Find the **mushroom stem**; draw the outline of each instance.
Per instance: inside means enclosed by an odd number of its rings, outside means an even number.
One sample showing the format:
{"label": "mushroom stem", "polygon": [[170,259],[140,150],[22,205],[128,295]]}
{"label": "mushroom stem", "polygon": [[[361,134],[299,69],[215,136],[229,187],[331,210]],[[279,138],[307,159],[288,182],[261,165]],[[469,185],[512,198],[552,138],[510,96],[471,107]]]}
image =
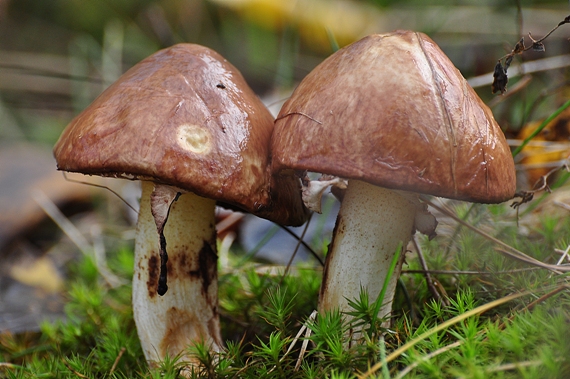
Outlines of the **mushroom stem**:
{"label": "mushroom stem", "polygon": [[217,264],[215,218],[215,201],[198,196],[192,193],[185,193],[172,205],[164,231],[168,252],[168,290],[163,297],[157,293],[160,270],[159,239],[155,222],[151,210],[150,199],[154,186],[151,182],[143,182],[139,217],[137,225],[135,252],[135,267],[133,281],[133,310],[138,333],[147,362],[156,362],[162,360],[168,355],[173,357],[182,353],[182,360],[194,365],[193,359],[184,354],[185,350],[190,344],[203,341],[214,351],[220,351],[222,344],[218,312]]}
{"label": "mushroom stem", "polygon": [[[400,244],[404,250],[413,233],[416,208],[412,201],[394,191],[372,185],[362,181],[350,180],[339,211],[332,241],[326,260],[323,281],[320,292],[319,311],[338,309],[342,312],[352,311],[348,304],[348,300],[358,299],[361,288],[366,289],[371,303],[375,301],[381,291],[391,263]],[[397,281],[399,277],[404,256],[402,254],[386,290],[384,300],[377,316],[381,318],[390,314]]]}

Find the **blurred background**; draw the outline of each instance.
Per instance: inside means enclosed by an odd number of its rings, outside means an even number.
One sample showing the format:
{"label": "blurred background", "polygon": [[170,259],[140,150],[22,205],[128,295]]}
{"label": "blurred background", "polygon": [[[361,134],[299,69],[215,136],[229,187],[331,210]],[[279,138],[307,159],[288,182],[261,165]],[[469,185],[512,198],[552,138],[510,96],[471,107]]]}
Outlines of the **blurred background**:
{"label": "blurred background", "polygon": [[[389,0],[116,0],[55,0],[49,1],[27,0],[0,0],[0,7],[0,136],[1,140],[22,140],[38,142],[51,146],[70,119],[87,105],[125,70],[159,49],[181,42],[199,43],[216,50],[241,70],[252,87],[262,97],[289,90],[315,66],[333,51],[332,39],[342,47],[368,34],[388,32],[395,29],[411,29],[427,33],[437,42],[467,78],[491,72],[497,59],[510,51],[521,36],[531,32],[535,38],[544,35],[570,12],[568,1],[465,0],[461,1]],[[523,62],[568,53],[568,33],[563,27],[547,39],[545,53],[526,53],[522,58]],[[506,127],[516,126],[516,115],[506,116],[501,108],[498,116]],[[542,91],[554,82],[551,76],[536,79],[536,84]],[[479,93],[486,99],[491,99],[489,87],[484,85]]]}
{"label": "blurred background", "polygon": [[[570,63],[570,27],[563,25],[545,41],[546,52],[528,52],[516,58],[510,70],[509,92],[502,96],[491,95],[492,71],[498,59],[508,53],[522,36],[531,33],[537,39],[546,34],[570,13],[568,1],[493,0],[160,0],[0,0],[0,332],[36,329],[38,320],[58,316],[61,311],[66,262],[75,258],[79,252],[95,255],[101,270],[105,272],[105,253],[131,249],[135,215],[108,190],[68,181],[56,171],[51,148],[68,122],[129,67],[158,50],[182,42],[198,43],[218,51],[240,70],[255,91],[275,114],[294,87],[308,72],[336,49],[351,43],[368,34],[389,32],[395,29],[411,29],[426,33],[438,43],[491,108],[514,146],[527,126],[544,119],[568,99],[568,67]],[[520,187],[531,185],[544,171],[532,173],[533,169],[555,165],[568,156],[568,115],[562,115],[541,138],[558,144],[554,152],[534,151],[541,158],[521,170]],[[137,186],[131,182],[73,176],[77,180],[108,186],[134,205],[137,200]],[[244,251],[254,250],[271,227],[245,219],[239,228],[249,227],[250,241],[238,238]],[[316,229],[316,246],[327,244],[326,230],[332,229],[334,217]],[[267,260],[287,262],[289,256],[266,256]],[[334,200],[324,208],[334,214]],[[113,282],[114,276],[108,272],[107,280]]]}

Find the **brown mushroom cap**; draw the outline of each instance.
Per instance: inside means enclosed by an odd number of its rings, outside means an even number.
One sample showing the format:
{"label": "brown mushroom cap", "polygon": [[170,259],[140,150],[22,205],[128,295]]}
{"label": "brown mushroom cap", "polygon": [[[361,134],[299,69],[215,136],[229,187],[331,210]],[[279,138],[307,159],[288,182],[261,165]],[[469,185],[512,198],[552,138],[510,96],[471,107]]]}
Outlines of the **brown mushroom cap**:
{"label": "brown mushroom cap", "polygon": [[299,225],[305,221],[306,213],[301,203],[297,181],[291,176],[271,176],[269,164],[270,156],[269,149],[273,123],[273,117],[246,83],[240,72],[217,53],[205,47],[191,44],[179,44],[156,53],[134,66],[106,90],[65,129],[54,149],[59,170],[78,172],[89,174],[147,180],[178,187],[212,199],[236,206],[279,223]]}
{"label": "brown mushroom cap", "polygon": [[399,31],[388,34],[369,36],[338,51],[323,62],[303,80],[283,107],[277,119],[272,142],[274,167],[277,171],[287,168],[325,173],[348,179],[358,179],[380,186],[457,199],[489,203],[504,201],[513,197],[516,184],[514,162],[504,136],[490,110],[480,99],[452,63],[432,40],[424,34],[407,31]]}

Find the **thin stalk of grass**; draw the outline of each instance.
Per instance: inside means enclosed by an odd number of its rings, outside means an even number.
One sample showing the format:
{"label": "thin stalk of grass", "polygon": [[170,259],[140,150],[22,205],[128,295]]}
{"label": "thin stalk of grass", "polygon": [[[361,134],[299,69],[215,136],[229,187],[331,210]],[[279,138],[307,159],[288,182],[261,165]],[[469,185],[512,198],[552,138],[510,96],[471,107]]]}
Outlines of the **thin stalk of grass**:
{"label": "thin stalk of grass", "polygon": [[568,246],[563,252],[561,255],[561,256],[557,262],[557,265],[561,265],[564,260],[569,256],[570,250],[570,245],[568,245]]}
{"label": "thin stalk of grass", "polygon": [[546,126],[566,109],[570,106],[570,99],[559,108],[541,123],[537,129],[530,134],[512,153],[513,157],[519,154],[526,145],[543,130]]}
{"label": "thin stalk of grass", "polygon": [[570,266],[558,266],[544,263],[533,258],[513,247],[464,221],[448,210],[437,205],[429,199],[421,195],[422,200],[437,210],[445,214],[464,226],[502,247],[504,249],[497,249],[497,251],[517,260],[552,271],[555,273],[559,274],[563,272],[570,272]]}
{"label": "thin stalk of grass", "polygon": [[541,365],[543,364],[543,362],[539,360],[535,360],[533,361],[527,361],[511,363],[505,364],[498,366],[490,368],[484,370],[486,374],[487,373],[491,373],[514,370],[525,367],[529,367]]}
{"label": "thin stalk of grass", "polygon": [[302,241],[303,241],[306,233],[310,224],[313,214],[314,213],[311,213],[305,224],[305,226],[303,230],[301,235],[298,240],[294,250],[286,266],[286,268],[281,279],[279,284],[282,284],[284,278],[288,273],[295,257],[297,254]]}
{"label": "thin stalk of grass", "polygon": [[252,249],[237,262],[235,266],[239,268],[239,267],[243,267],[246,263],[250,262],[255,255],[260,251],[279,230],[279,225],[273,225],[266,233],[253,249]]}
{"label": "thin stalk of grass", "polygon": [[401,274],[423,274],[427,272],[431,274],[444,275],[467,275],[488,276],[501,275],[518,273],[522,272],[533,271],[541,269],[541,267],[531,267],[527,268],[515,269],[510,270],[494,271],[470,271],[448,270],[402,270]]}
{"label": "thin stalk of grass", "polygon": [[526,306],[525,309],[529,311],[537,305],[551,297],[565,290],[566,290],[570,289],[570,285],[566,284],[564,284],[560,286],[551,291],[535,300]]}
{"label": "thin stalk of grass", "polygon": [[[460,340],[445,346],[430,353],[420,358],[398,373],[398,375],[393,379],[400,379],[402,378],[422,363],[427,361],[439,355],[462,345],[466,341]],[[570,288],[568,285],[562,285],[537,299],[526,306],[524,310],[529,311],[538,304],[566,289]],[[497,367],[510,367],[518,363],[512,363]],[[499,326],[500,330],[505,328],[506,324],[503,322]],[[488,370],[484,370],[487,372],[494,372],[495,368]],[[511,316],[508,320],[512,321],[515,316]],[[485,332],[482,329],[478,334]],[[511,368],[507,368],[509,371]],[[501,369],[496,371],[502,371]]]}
{"label": "thin stalk of grass", "polygon": [[339,50],[340,48],[338,43],[335,37],[333,32],[330,28],[326,28],[326,31],[330,46],[333,52],[333,53]]}
{"label": "thin stalk of grass", "polygon": [[393,379],[400,379],[402,378],[422,363],[427,361],[437,356],[462,345],[464,341],[457,341],[453,343],[448,345],[447,345],[432,352],[422,357],[408,366],[398,373],[398,375]]}
{"label": "thin stalk of grass", "polygon": [[372,315],[378,315],[380,309],[384,303],[384,299],[387,289],[388,285],[392,279],[400,258],[402,252],[403,244],[401,241],[396,249],[396,252],[390,264],[389,270],[385,278],[382,289],[375,302]]}
{"label": "thin stalk of grass", "polygon": [[436,300],[442,302],[445,306],[449,305],[449,303],[445,297],[441,295],[433,283],[433,281],[421,248],[414,235],[412,239],[413,245],[417,253],[418,259],[422,268],[422,272],[425,277],[427,287],[432,295]]}
{"label": "thin stalk of grass", "polygon": [[[456,241],[459,234],[461,230],[461,225],[463,224],[458,224],[454,229],[453,233],[450,239],[450,241]],[[467,210],[461,218],[465,221],[469,217],[470,213],[474,210],[475,206],[475,204],[471,204]],[[445,257],[448,257],[454,244],[453,242],[452,242],[447,245],[445,252]]]}
{"label": "thin stalk of grass", "polygon": [[377,363],[371,367],[363,374],[356,376],[360,379],[368,378],[380,369],[386,364],[394,360],[408,350],[429,337],[434,334],[444,330],[470,317],[477,315],[521,297],[530,294],[529,290],[523,292],[515,293],[480,306],[446,321],[443,323],[423,333],[400,347],[386,357],[386,362],[381,362]]}
{"label": "thin stalk of grass", "polygon": [[117,367],[119,362],[126,350],[126,348],[124,347],[122,347],[119,352],[108,374],[110,377],[113,374]]}
{"label": "thin stalk of grass", "polygon": [[23,366],[10,363],[6,362],[0,362],[0,369],[19,369],[29,371],[29,369]]}
{"label": "thin stalk of grass", "polygon": [[108,269],[105,259],[105,254],[96,254],[94,246],[91,246],[87,240],[72,222],[67,218],[50,198],[40,189],[35,189],[32,193],[32,197],[36,202],[48,216],[78,248],[86,257],[93,257],[97,266],[98,272],[111,288],[115,288],[120,285],[126,283]]}
{"label": "thin stalk of grass", "polygon": [[74,179],[69,177],[65,171],[61,171],[62,174],[65,180],[72,183],[76,183],[106,190],[113,194],[115,196],[127,206],[134,212],[139,216],[139,211],[132,205],[126,200],[117,192],[107,186],[95,183],[84,181]]}
{"label": "thin stalk of grass", "polygon": [[386,350],[385,341],[383,336],[382,335],[379,339],[380,360],[382,364],[382,372],[383,378],[387,379],[391,378],[386,359]]}
{"label": "thin stalk of grass", "polygon": [[[318,313],[315,309],[311,314],[307,320],[302,327],[306,329],[305,333],[304,338],[294,370],[295,372],[298,371],[302,363],[303,358],[307,349],[312,331],[308,326],[309,323],[314,323]],[[300,332],[303,330],[302,328]]]}

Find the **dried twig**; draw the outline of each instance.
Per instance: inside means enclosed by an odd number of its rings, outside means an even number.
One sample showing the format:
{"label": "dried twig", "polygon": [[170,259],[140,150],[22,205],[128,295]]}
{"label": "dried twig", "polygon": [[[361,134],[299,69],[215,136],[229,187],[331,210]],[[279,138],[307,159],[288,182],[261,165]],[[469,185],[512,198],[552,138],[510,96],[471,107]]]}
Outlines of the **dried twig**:
{"label": "dried twig", "polygon": [[309,244],[308,244],[292,231],[287,227],[280,225],[279,226],[280,228],[286,232],[299,241],[319,263],[322,267],[324,264],[323,258],[320,257]]}
{"label": "dried twig", "polygon": [[138,215],[139,214],[138,210],[127,201],[118,193],[107,186],[89,182],[83,181],[78,180],[70,178],[67,176],[65,171],[62,172],[65,180],[70,182],[75,183],[86,185],[107,190],[113,194],[121,200],[126,205]]}
{"label": "dried twig", "polygon": [[515,362],[501,365],[491,368],[486,369],[485,372],[488,373],[507,371],[518,369],[525,367],[530,367],[535,366],[542,365],[545,363],[541,360],[534,360],[536,361],[531,361]]}
{"label": "dried twig", "polygon": [[446,329],[451,326],[456,324],[472,316],[477,315],[516,299],[529,294],[528,290],[520,293],[515,293],[493,301],[454,317],[430,329],[409,341],[391,353],[386,358],[386,362],[380,362],[373,365],[365,372],[355,374],[360,379],[364,379],[369,378],[380,369],[381,369],[384,364],[389,363],[423,340],[434,334]]}
{"label": "dried twig", "polygon": [[6,362],[0,362],[0,369],[6,368],[7,369],[19,369],[24,368],[21,366]]}
{"label": "dried twig", "polygon": [[421,199],[435,209],[453,219],[457,222],[477,233],[501,247],[498,251],[510,257],[541,268],[547,269],[555,273],[559,274],[563,272],[570,272],[570,266],[558,266],[544,263],[531,257],[517,249],[490,235],[487,233],[471,225],[458,217],[452,212],[446,209],[437,205],[425,196],[421,196]]}
{"label": "dried twig", "polygon": [[32,192],[32,197],[36,202],[44,211],[56,224],[70,239],[79,249],[83,253],[88,256],[91,255],[91,247],[89,243],[81,233],[59,209],[43,191],[37,189]]}
{"label": "dried twig", "polygon": [[[529,74],[563,68],[570,66],[570,55],[561,55],[524,62],[519,65],[510,67],[509,76],[512,78],[525,74]],[[487,86],[492,84],[493,80],[493,72],[483,74],[469,78],[467,80],[471,87],[476,88]],[[511,87],[510,93],[513,89]]]}
{"label": "dried twig", "polygon": [[[308,338],[311,334],[311,330],[308,326],[309,323],[314,321],[317,315],[317,311],[315,309],[306,321],[290,344],[289,347],[282,357],[279,360],[279,362],[283,362],[286,357],[293,349],[293,348],[298,341],[304,331],[305,333],[305,339],[303,342],[299,357],[295,367],[296,372],[300,366],[309,341]],[[275,370],[278,366],[274,366],[268,373],[270,373]]]}
{"label": "dried twig", "polygon": [[[448,270],[431,270],[427,271],[431,274],[444,275],[468,275],[487,276],[505,274],[511,274],[521,272],[529,271],[533,271],[539,269],[539,267],[532,267],[528,268],[525,268],[510,270],[486,272],[488,271],[470,271]],[[422,274],[426,272],[425,270],[402,270],[400,274]]]}
{"label": "dried twig", "polygon": [[561,285],[548,293],[540,297],[529,304],[524,308],[528,311],[529,311],[537,305],[541,303],[562,291],[567,290],[570,288],[570,286],[566,285]]}
{"label": "dried twig", "polygon": [[515,198],[521,198],[521,200],[515,201],[511,204],[511,207],[517,209],[523,204],[530,202],[534,197],[535,194],[543,191],[551,193],[551,189],[548,183],[549,178],[554,174],[559,171],[563,169],[570,171],[567,160],[563,164],[552,169],[544,175],[543,174],[535,184],[532,190],[525,190],[515,193]]}
{"label": "dried twig", "polygon": [[75,226],[59,209],[43,191],[37,189],[32,192],[32,197],[44,211],[69,238],[79,249],[86,256],[94,256],[97,267],[100,274],[111,287],[117,286],[123,283],[123,281],[111,272],[106,265],[105,261],[101,259],[101,254],[97,255],[94,247],[90,245],[86,238],[82,234]]}
{"label": "dried twig", "polygon": [[84,375],[73,369],[69,363],[69,362],[64,359],[63,361],[65,365],[72,373],[80,378],[85,379],[89,379],[89,377]]}
{"label": "dried twig", "polygon": [[300,237],[297,242],[296,246],[286,266],[286,270],[283,274],[280,284],[281,284],[287,274],[288,273],[294,259],[297,254],[302,241],[304,240],[304,237],[308,229],[313,213],[311,213],[305,224],[305,226]]}
{"label": "dried twig", "polygon": [[568,211],[570,211],[570,205],[560,201],[554,201],[553,204],[558,206]]}
{"label": "dried twig", "polygon": [[122,347],[119,352],[109,372],[109,377],[111,377],[117,366],[120,360],[124,353],[125,353],[126,349],[125,347]]}
{"label": "dried twig", "polygon": [[514,57],[515,56],[531,49],[535,51],[544,52],[545,48],[543,42],[547,38],[557,29],[561,26],[570,22],[570,15],[569,15],[543,37],[537,40],[535,40],[529,31],[528,37],[532,43],[530,46],[525,46],[524,37],[522,37],[514,47],[511,52],[498,60],[493,73],[492,93],[501,92],[501,94],[505,93],[508,80],[507,71]]}
{"label": "dried twig", "polygon": [[[570,247],[570,245],[565,249],[567,250],[562,251],[560,259],[557,261],[557,265],[561,265],[564,260],[565,259],[569,257]],[[558,251],[558,249],[555,249],[555,251]]]}
{"label": "dried twig", "polygon": [[454,348],[458,347],[462,345],[464,341],[460,340],[445,346],[434,351],[422,357],[408,366],[397,374],[393,379],[400,379],[406,376],[410,372],[418,366],[423,363],[433,358]]}
{"label": "dried twig", "polygon": [[305,338],[302,344],[298,359],[295,366],[294,371],[298,371],[302,362],[305,353],[309,342],[309,338],[312,332],[312,330],[307,326],[309,322],[314,322],[317,316],[317,312],[318,311],[314,310],[309,317],[307,321],[304,325],[303,327],[306,328],[305,334],[304,337]]}

